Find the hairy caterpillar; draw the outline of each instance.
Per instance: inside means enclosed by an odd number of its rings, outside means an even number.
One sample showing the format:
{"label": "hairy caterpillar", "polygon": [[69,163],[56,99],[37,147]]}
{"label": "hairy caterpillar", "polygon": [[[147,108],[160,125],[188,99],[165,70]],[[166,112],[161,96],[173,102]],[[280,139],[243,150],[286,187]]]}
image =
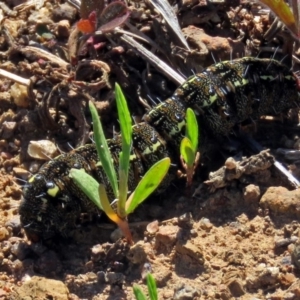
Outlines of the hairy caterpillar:
{"label": "hairy caterpillar", "polygon": [[[204,71],[191,77],[175,91],[172,97],[157,105],[143,117],[143,122],[133,126],[133,146],[130,164],[129,181],[129,189],[134,189],[140,178],[150,166],[163,157],[169,156],[175,165],[179,159],[179,144],[182,138],[185,125],[185,110],[190,106],[196,113],[201,128],[208,134],[217,138],[230,135],[235,126],[248,119],[254,119],[267,114],[277,114],[300,104],[297,81],[296,77],[286,66],[272,59],[246,58],[217,63],[209,67]],[[89,144],[57,157],[43,166],[37,174],[30,178],[23,191],[23,199],[19,210],[22,224],[29,238],[33,240],[50,238],[57,235],[67,236],[70,229],[75,227],[76,221],[82,212],[93,213],[97,212],[96,208],[74,184],[68,175],[71,168],[83,168],[100,182],[108,186],[108,181],[101,167],[96,167],[97,153],[94,144]],[[117,158],[121,148],[121,136],[108,140],[109,147],[117,165]],[[172,167],[164,184],[159,190],[163,190],[174,177],[177,168]]]}

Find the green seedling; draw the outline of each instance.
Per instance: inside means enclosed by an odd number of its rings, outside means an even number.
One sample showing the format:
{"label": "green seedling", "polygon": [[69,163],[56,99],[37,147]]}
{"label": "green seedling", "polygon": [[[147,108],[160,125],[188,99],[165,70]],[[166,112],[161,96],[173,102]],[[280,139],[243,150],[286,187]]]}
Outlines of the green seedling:
{"label": "green seedling", "polygon": [[118,181],[113,159],[110,152],[97,111],[94,105],[90,101],[89,106],[93,121],[94,137],[98,155],[100,161],[96,164],[102,167],[106,174],[117,203],[117,211],[112,209],[107,192],[106,188],[103,183],[98,183],[95,179],[83,170],[71,169],[70,174],[76,184],[89,198],[97,207],[105,212],[109,218],[117,224],[130,244],[132,239],[127,220],[128,214],[133,212],[139,204],[141,204],[159,185],[167,173],[171,163],[169,158],[165,158],[154,164],[143,177],[133,193],[127,200],[128,188],[128,175],[130,164],[130,156],[132,144],[132,124],[126,100],[122,92],[120,87],[116,84],[115,92],[119,119],[121,128],[122,146],[122,150],[119,157],[119,184]]}
{"label": "green seedling", "polygon": [[[151,300],[157,300],[158,298],[158,296],[156,284],[154,277],[149,273],[146,278],[147,278],[147,283],[149,298]],[[134,284],[133,289],[136,300],[147,300],[147,298],[139,285]]]}
{"label": "green seedling", "polygon": [[200,157],[200,153],[197,151],[198,149],[199,132],[197,120],[194,111],[188,107],[186,114],[186,136],[182,140],[180,146],[180,152],[181,156],[180,157],[182,165],[185,170],[187,179],[187,186],[191,186],[193,176],[196,169],[198,165]]}

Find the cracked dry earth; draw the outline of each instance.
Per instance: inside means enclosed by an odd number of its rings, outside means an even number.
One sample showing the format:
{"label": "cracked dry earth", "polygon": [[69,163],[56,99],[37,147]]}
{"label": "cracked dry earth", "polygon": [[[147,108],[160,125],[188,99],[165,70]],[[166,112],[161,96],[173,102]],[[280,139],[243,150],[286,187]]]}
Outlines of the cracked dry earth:
{"label": "cracked dry earth", "polygon": [[[10,10],[23,1],[4,1],[0,6],[1,29],[8,31],[21,46],[11,51],[3,30],[0,31],[0,47],[1,67],[26,78],[36,77],[35,85],[36,107],[31,104],[21,86],[4,77],[0,79],[0,300],[21,300],[134,299],[132,287],[135,282],[145,290],[145,274],[150,270],[157,282],[159,299],[191,300],[202,299],[300,300],[300,192],[292,187],[273,166],[274,156],[284,162],[295,176],[299,178],[299,129],[296,125],[298,121],[281,123],[272,119],[259,120],[255,125],[254,136],[267,150],[255,156],[245,150],[245,157],[230,158],[217,154],[211,159],[219,162],[208,170],[213,171],[208,178],[207,171],[200,167],[191,189],[187,191],[183,182],[176,182],[165,194],[154,196],[145,202],[129,219],[135,244],[131,247],[123,240],[115,226],[105,219],[84,222],[76,229],[72,240],[60,240],[53,247],[28,241],[20,224],[18,208],[22,195],[21,182],[15,178],[26,179],[40,167],[41,161],[28,156],[27,151],[29,141],[47,139],[60,145],[65,141],[75,141],[72,146],[88,139],[82,132],[87,128],[86,118],[75,109],[82,105],[66,86],[61,86],[61,93],[73,101],[59,103],[58,119],[63,130],[59,131],[53,122],[56,112],[53,103],[45,108],[44,94],[61,80],[80,76],[74,71],[70,76],[66,64],[57,66],[53,61],[47,64],[46,59],[35,57],[33,52],[28,57],[24,47],[30,51],[28,39],[33,39],[57,55],[67,42],[71,28],[79,19],[77,10],[64,2],[47,1],[40,9]],[[278,46],[279,60],[285,56],[284,50],[292,48],[285,32],[277,31],[277,36],[266,38],[265,33],[271,26],[273,18],[265,13],[258,14],[257,5],[232,1],[214,2],[212,6],[203,1],[182,1],[183,7],[178,16],[184,34],[193,49],[192,55],[185,57],[181,48],[176,48],[174,62],[189,69],[212,64],[211,52],[221,60],[245,55],[256,56],[259,51],[269,57]],[[113,46],[105,39],[98,54],[103,62],[94,62],[93,69],[118,82],[123,82],[131,101],[138,103],[137,95],[144,83],[137,75],[146,70],[145,62],[124,45],[117,47],[119,40],[115,38]],[[164,43],[167,31],[162,22],[154,29],[147,22],[157,17],[157,12],[142,1],[127,1],[132,12],[130,21],[155,40],[168,54],[172,51]],[[113,94],[108,83],[104,87],[95,80],[96,95],[100,100],[97,107],[106,123],[115,124],[106,120],[115,116],[111,109]],[[153,72],[153,78],[144,78],[148,89],[162,92],[159,96],[163,99],[172,94],[175,85]],[[54,36],[50,41],[35,32],[44,24]],[[165,90],[154,80],[167,82]],[[300,56],[296,46],[292,51],[295,58]],[[285,152],[281,149],[293,149],[294,152]]]}

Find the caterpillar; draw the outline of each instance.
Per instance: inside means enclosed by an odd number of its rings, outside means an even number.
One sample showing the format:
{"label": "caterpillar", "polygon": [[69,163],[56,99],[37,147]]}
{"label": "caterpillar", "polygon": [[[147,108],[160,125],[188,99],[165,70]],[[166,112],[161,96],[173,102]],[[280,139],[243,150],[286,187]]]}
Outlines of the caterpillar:
{"label": "caterpillar", "polygon": [[[129,179],[129,190],[134,190],[139,180],[154,163],[165,157],[170,157],[174,165],[179,162],[179,145],[184,134],[185,122],[185,112],[188,107],[192,108],[196,114],[202,132],[217,139],[231,135],[236,126],[247,119],[255,120],[263,115],[277,114],[299,105],[300,101],[297,78],[286,66],[275,60],[246,57],[241,59],[219,62],[209,67],[201,73],[191,76],[181,86],[177,88],[172,96],[154,107],[144,115],[143,122],[133,126],[133,144],[130,162]],[[109,189],[108,180],[101,166],[96,166],[98,159],[97,152],[94,144],[88,144],[74,150],[69,153],[61,155],[43,165],[37,174],[29,179],[23,190],[23,198],[19,207],[20,219],[28,238],[34,241],[42,239],[46,240],[56,236],[67,237],[71,229],[76,227],[76,222],[82,213],[97,213],[97,209],[87,197],[78,189],[69,176],[70,168],[83,168],[97,180],[103,183]],[[107,141],[116,166],[118,168],[118,156],[121,149],[121,137],[118,135]],[[177,168],[173,165],[158,192],[164,191],[175,176]]]}

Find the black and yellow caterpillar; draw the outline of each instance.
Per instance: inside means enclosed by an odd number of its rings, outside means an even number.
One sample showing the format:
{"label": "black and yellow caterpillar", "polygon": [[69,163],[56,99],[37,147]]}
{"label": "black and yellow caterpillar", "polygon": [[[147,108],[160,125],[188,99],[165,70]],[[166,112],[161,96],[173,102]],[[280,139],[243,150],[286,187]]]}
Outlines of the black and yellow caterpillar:
{"label": "black and yellow caterpillar", "polygon": [[[231,134],[235,127],[240,123],[248,119],[254,120],[263,115],[269,114],[274,115],[299,105],[300,101],[297,77],[285,66],[276,60],[252,58],[245,58],[217,63],[209,67],[204,71],[187,79],[181,86],[177,88],[172,97],[157,105],[143,117],[143,122],[133,126],[133,143],[129,176],[129,189],[134,189],[140,179],[149,167],[162,158],[169,156],[175,165],[179,160],[179,145],[182,138],[185,126],[185,111],[189,106],[196,113],[201,130],[217,139]],[[108,181],[102,167],[95,167],[98,159],[95,144],[89,144],[76,149],[67,154],[63,154],[44,164],[37,174],[30,178],[23,191],[24,197],[19,209],[22,224],[28,237],[33,240],[50,238],[57,235],[66,236],[74,226],[81,213],[94,213],[98,210],[75,185],[69,176],[70,168],[83,168],[100,182],[108,186]],[[119,135],[108,141],[110,150],[115,160],[117,169],[117,158],[121,148],[121,139]],[[166,188],[175,175],[177,168],[173,166],[160,190]]]}

